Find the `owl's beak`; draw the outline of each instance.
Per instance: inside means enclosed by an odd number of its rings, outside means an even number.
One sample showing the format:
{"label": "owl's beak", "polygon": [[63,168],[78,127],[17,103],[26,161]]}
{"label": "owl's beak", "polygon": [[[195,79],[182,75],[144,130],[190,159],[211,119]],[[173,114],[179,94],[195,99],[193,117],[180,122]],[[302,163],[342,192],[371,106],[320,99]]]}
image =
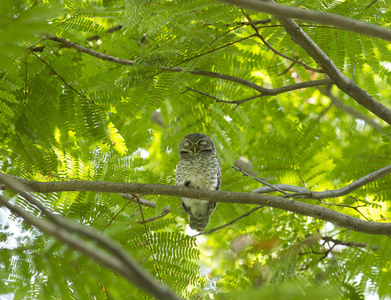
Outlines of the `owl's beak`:
{"label": "owl's beak", "polygon": [[193,153],[195,153],[195,155],[198,151],[199,150],[197,146],[195,145],[194,144]]}

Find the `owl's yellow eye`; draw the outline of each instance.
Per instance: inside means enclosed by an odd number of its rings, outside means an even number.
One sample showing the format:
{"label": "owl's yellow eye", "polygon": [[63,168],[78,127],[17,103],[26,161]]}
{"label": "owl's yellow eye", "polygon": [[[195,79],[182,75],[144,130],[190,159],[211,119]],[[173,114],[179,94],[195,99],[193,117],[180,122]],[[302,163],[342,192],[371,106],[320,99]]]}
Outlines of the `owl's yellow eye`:
{"label": "owl's yellow eye", "polygon": [[198,143],[203,146],[207,145],[207,142],[204,140],[202,140]]}
{"label": "owl's yellow eye", "polygon": [[185,141],[183,144],[184,147],[188,147],[192,144],[188,141]]}

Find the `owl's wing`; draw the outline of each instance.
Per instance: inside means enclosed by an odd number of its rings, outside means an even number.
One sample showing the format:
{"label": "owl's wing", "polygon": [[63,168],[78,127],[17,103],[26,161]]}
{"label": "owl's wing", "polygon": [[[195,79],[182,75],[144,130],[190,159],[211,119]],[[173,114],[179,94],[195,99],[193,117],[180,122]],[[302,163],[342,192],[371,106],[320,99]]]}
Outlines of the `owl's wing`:
{"label": "owl's wing", "polygon": [[217,202],[211,201],[208,203],[208,207],[207,214],[208,218],[212,215],[217,205]]}
{"label": "owl's wing", "polygon": [[215,189],[218,190],[220,190],[221,182],[221,168],[218,158],[217,160],[217,184]]}
{"label": "owl's wing", "polygon": [[184,204],[184,200],[183,202],[181,198],[180,198],[182,206],[185,212],[190,215],[190,211],[189,207]]}

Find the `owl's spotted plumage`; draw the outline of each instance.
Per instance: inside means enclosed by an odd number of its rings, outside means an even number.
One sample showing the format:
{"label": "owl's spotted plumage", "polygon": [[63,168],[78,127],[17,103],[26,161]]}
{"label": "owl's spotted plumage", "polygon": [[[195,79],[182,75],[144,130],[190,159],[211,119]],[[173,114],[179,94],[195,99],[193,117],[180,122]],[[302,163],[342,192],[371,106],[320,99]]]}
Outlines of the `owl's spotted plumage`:
{"label": "owl's spotted plumage", "polygon": [[[176,185],[197,188],[213,190],[219,190],[221,182],[221,169],[219,161],[216,155],[216,150],[213,141],[206,135],[198,133],[193,133],[184,137],[180,143],[179,148],[179,154],[180,160],[177,166],[176,173]],[[216,207],[217,203],[213,201],[198,200],[189,198],[180,198],[184,210],[189,215],[190,223],[190,227],[200,232],[204,230],[208,223],[210,218]]]}

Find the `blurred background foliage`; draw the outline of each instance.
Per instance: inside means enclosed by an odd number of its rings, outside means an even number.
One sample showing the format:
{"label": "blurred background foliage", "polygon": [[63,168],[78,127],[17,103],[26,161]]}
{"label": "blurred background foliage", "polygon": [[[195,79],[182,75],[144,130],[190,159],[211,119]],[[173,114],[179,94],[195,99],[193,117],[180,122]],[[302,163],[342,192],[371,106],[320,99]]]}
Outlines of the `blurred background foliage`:
{"label": "blurred background foliage", "polygon": [[[309,88],[252,100],[238,106],[221,102],[187,89],[188,87],[223,100],[239,100],[256,95],[256,91],[239,83],[188,73],[192,70],[210,71],[238,77],[268,88],[276,88],[302,82],[326,78],[324,74],[310,71],[274,53],[258,38],[241,9],[210,0],[179,1],[44,0],[0,1],[0,167],[3,172],[23,178],[42,181],[81,180],[174,184],[178,145],[184,135],[195,132],[205,133],[214,140],[222,167],[222,190],[250,192],[261,184],[233,169],[234,164],[272,184],[292,184],[316,191],[336,189],[389,164],[391,134],[385,124],[335,87]],[[265,297],[276,299],[360,299],[370,295],[383,299],[391,296],[389,237],[363,234],[336,227],[323,221],[280,210],[265,207],[232,225],[213,233],[195,238],[187,226],[187,217],[175,197],[144,195],[145,199],[156,202],[156,209],[140,206],[118,195],[87,192],[64,192],[36,195],[50,209],[113,238],[159,280],[173,288],[178,294],[191,299],[259,299]],[[122,278],[24,223],[3,209],[1,216],[0,294],[8,299],[146,299],[150,298]],[[301,26],[346,75],[382,103],[390,107],[390,44],[381,40],[323,25],[298,22]],[[385,177],[343,197],[326,200],[346,207],[328,205],[327,207],[362,219],[387,222],[390,216],[390,177]],[[294,1],[280,2],[288,5],[343,15],[390,28],[391,16],[388,1],[379,1],[369,7],[370,1]],[[316,64],[285,32],[282,26],[270,15],[246,11],[253,21],[266,20],[257,25],[260,34],[273,48],[314,68]],[[131,67],[101,60],[46,38],[47,32],[105,54],[133,61]],[[220,203],[207,228],[211,229],[226,223],[248,211],[253,206]],[[330,237],[338,240],[365,243],[366,247],[345,247],[321,238]],[[171,207],[172,213],[143,225],[140,220],[159,216],[166,205]],[[21,199],[5,191],[18,204],[35,215],[40,214]],[[317,201],[297,200],[325,206]],[[181,72],[170,71],[176,67],[182,68]]]}

